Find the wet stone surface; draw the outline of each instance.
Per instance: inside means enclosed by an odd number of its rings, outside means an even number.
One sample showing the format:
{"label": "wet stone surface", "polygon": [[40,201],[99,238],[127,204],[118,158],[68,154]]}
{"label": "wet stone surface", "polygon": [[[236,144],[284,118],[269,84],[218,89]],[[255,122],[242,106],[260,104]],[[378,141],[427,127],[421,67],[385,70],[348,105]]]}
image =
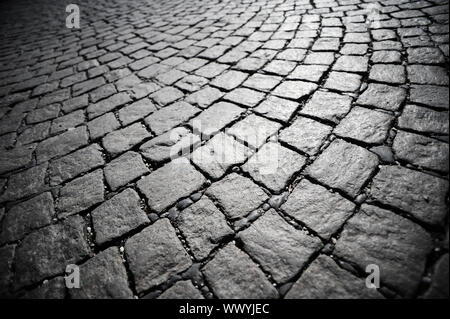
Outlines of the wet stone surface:
{"label": "wet stone surface", "polygon": [[[64,29],[66,2],[37,0],[26,3],[8,0],[0,4],[0,214],[0,298],[54,299],[73,298],[395,298],[448,298],[448,189],[449,157],[448,0],[351,0],[185,1],[109,0],[79,2],[81,25],[80,29]],[[64,277],[68,263],[81,267],[81,289],[67,289]],[[365,269],[368,264],[380,266],[381,289],[365,287]]]}

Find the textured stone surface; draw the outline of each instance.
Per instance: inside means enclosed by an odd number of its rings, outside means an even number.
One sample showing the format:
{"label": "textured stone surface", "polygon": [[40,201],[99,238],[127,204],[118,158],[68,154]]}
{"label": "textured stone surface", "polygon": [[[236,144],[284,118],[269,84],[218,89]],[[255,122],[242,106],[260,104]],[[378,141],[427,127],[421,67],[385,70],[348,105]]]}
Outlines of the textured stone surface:
{"label": "textured stone surface", "polygon": [[270,142],[267,143],[253,156],[242,166],[243,170],[249,173],[254,180],[261,183],[269,189],[275,192],[279,192],[286,186],[288,182],[305,164],[305,157],[291,150],[284,147],[277,143]]}
{"label": "textured stone surface", "polygon": [[429,299],[445,299],[449,297],[449,289],[448,285],[449,273],[449,254],[447,253],[438,260],[434,266],[433,279],[431,286],[429,288],[425,293],[423,297]]}
{"label": "textured stone surface", "polygon": [[65,271],[66,265],[76,263],[88,255],[90,251],[85,239],[83,219],[78,216],[74,216],[58,224],[48,226],[40,229],[32,233],[26,237],[17,248],[16,253],[16,270],[14,280],[14,287],[21,287]]}
{"label": "textured stone surface", "polygon": [[355,197],[378,164],[378,160],[376,156],[363,148],[347,142],[337,139],[324,151],[312,165],[307,168],[307,174],[327,185],[334,188],[338,188],[353,197]]}
{"label": "textured stone surface", "polygon": [[417,288],[425,266],[426,256],[431,248],[431,238],[425,230],[408,220],[389,211],[372,206],[363,204],[360,212],[350,219],[336,245],[335,254],[356,264],[364,270],[369,263],[379,265],[381,277],[381,283],[385,283],[403,295],[408,296],[412,295]]}
{"label": "textured stone surface", "polygon": [[399,127],[421,132],[426,133],[447,134],[448,136],[449,130],[449,116],[447,112],[440,112],[429,109],[424,107],[413,105],[406,105],[401,116],[399,117],[398,122]]}
{"label": "textured stone surface", "polygon": [[103,138],[102,143],[104,147],[109,153],[113,154],[117,154],[128,150],[134,146],[150,136],[150,135],[146,129],[141,123],[136,123],[120,130],[114,131],[110,133]]}
{"label": "textured stone surface", "polygon": [[312,116],[331,121],[336,123],[347,114],[350,109],[351,101],[352,101],[351,97],[331,92],[321,91],[316,91],[311,98],[301,110],[301,113]]}
{"label": "textured stone surface", "polygon": [[303,231],[295,228],[284,220],[273,210],[269,210],[263,216],[258,219],[248,228],[238,234],[238,238],[242,241],[244,250],[261,264],[262,268],[269,272],[278,283],[282,283],[290,279],[296,275],[305,264],[313,253],[321,247],[321,243],[319,239],[310,237]]}
{"label": "textured stone surface", "polygon": [[448,181],[418,171],[396,166],[382,166],[378,174],[374,177],[371,189],[371,194],[376,200],[388,205],[394,206],[410,213],[417,218],[427,223],[438,224],[442,221],[446,214],[446,193],[448,190]]}
{"label": "textured stone surface", "polygon": [[194,287],[190,281],[186,280],[184,281],[180,281],[176,283],[171,287],[158,296],[158,299],[204,299],[204,298],[198,289]]}
{"label": "textured stone surface", "polygon": [[174,127],[186,121],[194,116],[199,112],[199,109],[187,103],[183,102],[176,102],[157,111],[146,118],[145,121],[152,131],[158,135],[165,132]]}
{"label": "textured stone surface", "polygon": [[140,292],[147,290],[164,282],[172,276],[187,269],[192,264],[191,260],[175,234],[175,230],[167,219],[161,219],[156,222],[139,233],[128,239],[125,245],[125,251],[130,269],[134,277],[137,291]]}
{"label": "textured stone surface", "polygon": [[149,170],[142,160],[141,156],[137,152],[130,151],[113,160],[105,166],[104,171],[106,181],[112,190],[115,190],[120,187],[125,185],[131,181],[136,179],[144,174],[149,172]]}
{"label": "textured stone surface", "polygon": [[388,110],[398,110],[400,106],[406,97],[406,92],[403,88],[399,87],[389,86],[389,85],[373,83],[374,84],[369,84],[368,88],[360,95],[356,102],[362,105],[372,106]]}
{"label": "textured stone surface", "polygon": [[270,282],[266,278],[264,274],[258,267],[246,254],[241,251],[233,244],[229,244],[217,252],[215,256],[204,268],[204,273],[214,292],[219,298],[234,299],[264,299],[277,297],[277,292]]}
{"label": "textured stone surface", "polygon": [[147,197],[148,205],[157,212],[160,212],[174,204],[180,199],[188,196],[200,188],[206,180],[203,175],[194,169],[194,168],[184,157],[171,162],[159,169],[153,172],[149,175],[138,181],[137,185],[140,190]]}
{"label": "textured stone surface", "polygon": [[95,232],[95,241],[100,245],[120,237],[133,230],[149,222],[145,212],[141,209],[141,200],[137,193],[133,190],[128,188],[108,200],[92,211],[92,220]]}
{"label": "textured stone surface", "polygon": [[200,260],[206,258],[213,249],[218,246],[223,239],[234,234],[226,222],[225,217],[215,206],[211,200],[204,196],[202,199],[185,209],[181,212],[177,220],[177,224],[187,241],[195,257]]}
{"label": "textured stone surface", "polygon": [[[111,298],[118,299],[129,299],[133,297],[132,292],[128,286],[126,270],[118,251],[117,247],[110,247],[81,265],[80,270],[80,288],[76,289],[70,289],[69,291],[71,298],[78,299],[107,299]],[[102,272],[98,270],[102,268]]]}
{"label": "textured stone surface", "polygon": [[306,270],[302,275],[298,281],[294,284],[285,297],[287,299],[381,299],[384,297],[373,289],[367,289],[364,279],[359,278],[342,269],[328,256],[320,255],[314,261]]}
{"label": "textured stone surface", "polygon": [[355,206],[353,203],[336,193],[332,193],[325,188],[317,184],[313,184],[304,178],[295,188],[281,208],[285,213],[294,218],[316,232],[321,237],[328,239],[336,232],[353,213]]}

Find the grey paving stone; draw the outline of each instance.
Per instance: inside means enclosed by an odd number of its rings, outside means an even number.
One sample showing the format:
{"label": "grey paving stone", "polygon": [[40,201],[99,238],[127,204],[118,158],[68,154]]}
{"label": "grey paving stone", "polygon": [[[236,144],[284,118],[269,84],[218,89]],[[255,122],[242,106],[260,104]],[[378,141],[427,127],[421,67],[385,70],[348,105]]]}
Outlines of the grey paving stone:
{"label": "grey paving stone", "polygon": [[84,123],[85,121],[85,116],[83,110],[79,110],[68,114],[64,116],[59,117],[56,119],[52,121],[52,125],[50,131],[51,134],[56,134],[67,130],[75,127]]}
{"label": "grey paving stone", "polygon": [[222,240],[234,234],[231,228],[227,225],[225,217],[214,205],[212,201],[205,196],[198,201],[181,212],[177,219],[177,224],[183,235],[186,239],[193,254],[199,260],[206,258],[213,249],[219,245]]}
{"label": "grey paving stone", "polygon": [[102,150],[98,144],[92,144],[84,148],[76,151],[70,154],[55,160],[51,161],[48,172],[51,185],[56,185],[73,178],[81,174],[101,166],[105,164],[105,161],[102,155]]}
{"label": "grey paving stone", "polygon": [[192,133],[187,129],[183,127],[178,127],[156,137],[145,143],[140,147],[140,151],[143,157],[153,162],[163,162],[178,157],[180,153],[181,155],[189,153],[190,149],[198,146],[201,142],[200,137]]}
{"label": "grey paving stone", "polygon": [[418,65],[408,65],[407,68],[408,78],[411,83],[419,84],[436,85],[449,85],[449,80],[446,69],[442,67],[438,66]]}
{"label": "grey paving stone", "polygon": [[130,188],[128,188],[103,203],[92,211],[92,220],[95,233],[95,240],[98,245],[102,245],[108,242],[121,237],[133,230],[150,222],[146,214],[141,207],[140,198],[136,192]]}
{"label": "grey paving stone", "polygon": [[354,107],[350,112],[338,125],[333,132],[334,133],[339,136],[349,138],[371,144],[381,144],[388,137],[388,133],[394,118],[389,114],[361,107]]}
{"label": "grey paving stone", "polygon": [[444,87],[439,86],[427,85],[411,85],[410,94],[410,101],[413,103],[419,103],[438,108],[449,109],[449,89]]}
{"label": "grey paving stone", "polygon": [[281,77],[256,73],[251,76],[245,81],[243,85],[247,87],[266,92],[272,90],[275,86],[279,84],[282,79]]}
{"label": "grey paving stone", "polygon": [[27,291],[23,297],[25,299],[65,299],[66,293],[66,288],[65,281],[63,277],[55,277],[55,278],[45,281],[39,286],[31,291]]}
{"label": "grey paving stone", "polygon": [[18,288],[30,285],[48,277],[63,273],[67,265],[76,263],[90,254],[89,248],[85,239],[85,226],[82,218],[78,216],[73,216],[57,224],[50,225],[33,232],[23,240],[16,250],[16,271],[14,277],[14,287]]}
{"label": "grey paving stone", "polygon": [[56,157],[65,155],[79,148],[88,144],[88,134],[86,126],[80,126],[56,136],[47,139],[39,143],[36,148],[36,154],[37,162],[40,163]]}
{"label": "grey paving stone", "polygon": [[60,105],[58,104],[50,104],[50,105],[40,108],[36,109],[29,113],[27,117],[26,118],[27,123],[32,124],[42,122],[56,118],[59,115],[60,111]]}
{"label": "grey paving stone", "polygon": [[266,141],[269,137],[275,134],[282,127],[279,123],[271,121],[259,116],[252,114],[234,125],[226,132],[234,136],[239,140],[245,143],[250,147],[254,149],[260,148]]}
{"label": "grey paving stone", "polygon": [[184,158],[180,158],[172,161],[168,164],[160,168],[138,181],[137,185],[139,189],[147,198],[148,204],[151,209],[159,213],[173,205],[179,200],[190,195],[200,188],[204,184],[206,180],[202,174],[195,170],[195,168]]}
{"label": "grey paving stone", "polygon": [[339,267],[333,259],[325,255],[319,255],[307,269],[287,293],[285,299],[383,299],[383,296],[373,289],[368,289],[365,284],[364,280],[357,277]]}
{"label": "grey paving stone", "polygon": [[129,239],[127,241],[125,245],[125,251],[129,266],[134,278],[136,289],[138,293],[142,292],[163,283],[173,276],[187,269],[191,266],[192,262],[187,253],[184,249],[168,219],[164,218],[157,221]]}
{"label": "grey paving stone", "polygon": [[448,181],[418,171],[396,166],[382,166],[378,174],[374,177],[371,189],[371,193],[374,199],[384,204],[401,209],[411,214],[415,217],[424,222],[432,224],[438,224],[442,221],[446,214],[445,195],[448,189]]}
{"label": "grey paving stone", "polygon": [[186,97],[185,101],[189,103],[197,106],[203,108],[205,108],[209,106],[220,98],[225,94],[220,91],[221,90],[207,86],[202,89],[191,94]]}
{"label": "grey paving stone", "polygon": [[248,228],[238,234],[239,241],[242,241],[243,249],[259,263],[261,267],[271,274],[277,283],[283,283],[293,278],[302,268],[306,263],[312,254],[320,248],[322,244],[320,240],[309,236],[303,231],[295,228],[283,219],[272,209],[268,211]]}
{"label": "grey paving stone", "polygon": [[264,71],[275,74],[280,75],[284,75],[282,76],[289,74],[296,66],[298,64],[292,61],[276,60],[274,60],[270,62],[264,67]]}
{"label": "grey paving stone", "polygon": [[[253,299],[260,299],[275,298],[279,295],[276,290],[266,278],[264,274],[252,260],[244,253],[238,249],[232,242],[220,250],[215,256],[204,268],[204,274],[213,291],[219,298],[232,299],[240,299],[244,298]],[[246,269],[243,273],[242,269]]]}
{"label": "grey paving stone", "polygon": [[195,116],[201,110],[183,101],[180,101],[165,107],[153,113],[144,119],[149,128],[158,135],[163,133]]}
{"label": "grey paving stone", "polygon": [[245,109],[239,107],[234,104],[226,102],[218,102],[210,107],[195,118],[191,120],[190,124],[193,129],[194,133],[199,134],[206,137],[213,135],[222,129],[229,124],[238,119],[245,110]]}
{"label": "grey paving stone", "polygon": [[81,212],[104,200],[104,194],[103,173],[101,169],[99,169],[91,173],[87,174],[72,181],[63,186],[60,191],[59,197],[56,203],[57,211],[59,217],[63,217]]}
{"label": "grey paving stone", "polygon": [[237,87],[245,81],[245,80],[248,76],[246,73],[238,71],[231,70],[226,72],[225,72],[220,75],[212,80],[210,84],[216,87],[227,90],[231,90]]}
{"label": "grey paving stone", "polygon": [[26,129],[16,137],[16,146],[19,145],[24,145],[32,143],[38,141],[42,140],[48,137],[50,130],[51,123],[50,121],[46,121],[46,122],[39,123],[31,126]]}
{"label": "grey paving stone", "polygon": [[242,144],[238,142],[232,137],[223,133],[218,133],[203,146],[195,150],[192,154],[192,160],[195,165],[214,179],[222,177],[231,166],[243,163],[253,152]]}
{"label": "grey paving stone", "polygon": [[316,88],[317,90],[317,85],[309,82],[299,81],[285,81],[278,86],[272,93],[275,95],[286,98],[298,100],[299,99],[307,96],[312,93]]}
{"label": "grey paving stone", "polygon": [[69,293],[72,299],[129,299],[133,298],[133,294],[128,286],[127,273],[117,247],[111,247],[101,252],[80,266],[80,289],[69,289]]}
{"label": "grey paving stone", "polygon": [[372,55],[370,60],[374,63],[400,63],[401,61],[401,53],[397,51],[375,51]]}
{"label": "grey paving stone", "polygon": [[445,62],[445,58],[441,51],[437,48],[433,47],[421,47],[417,48],[407,48],[408,60],[409,63],[428,64],[439,64]]}
{"label": "grey paving stone", "polygon": [[36,147],[36,143],[31,145],[23,146],[14,148],[11,150],[2,150],[0,153],[0,174],[15,170],[28,165],[31,163],[33,153]]}
{"label": "grey paving stone", "polygon": [[50,193],[46,192],[31,199],[18,204],[8,210],[3,220],[0,236],[0,241],[2,244],[20,239],[22,239],[26,234],[35,229],[48,225],[53,217],[54,213],[53,199]]}
{"label": "grey paving stone", "polygon": [[368,68],[368,58],[364,57],[348,55],[344,55],[340,57],[339,57],[333,67],[333,70],[339,71],[352,72],[366,72]]}
{"label": "grey paving stone", "polygon": [[17,173],[9,177],[8,181],[7,186],[3,193],[0,197],[0,202],[11,201],[26,197],[34,194],[38,193],[44,189],[46,170],[47,172],[48,163],[44,163],[42,164]]}
{"label": "grey paving stone", "polygon": [[149,172],[149,170],[142,160],[141,155],[132,151],[130,151],[113,160],[106,165],[104,169],[105,178],[108,184],[113,191],[126,184],[136,179],[144,174]]}
{"label": "grey paving stone", "polygon": [[303,114],[309,115],[336,123],[347,114],[350,109],[352,98],[348,96],[339,94],[338,93],[322,91],[319,90],[314,93],[312,97],[300,111]]}
{"label": "grey paving stone", "polygon": [[153,93],[149,96],[153,101],[159,105],[164,106],[173,102],[183,97],[184,95],[181,91],[175,88],[171,87],[164,87],[158,91],[154,93]]}
{"label": "grey paving stone", "polygon": [[360,75],[351,73],[333,71],[329,74],[328,78],[325,83],[325,88],[331,89],[343,92],[353,92],[359,89],[361,82],[362,78]]}
{"label": "grey paving stone", "polygon": [[240,104],[245,106],[246,107],[253,107],[263,100],[265,94],[257,91],[245,88],[237,88],[230,92],[225,95],[224,98],[225,99],[234,103]]}
{"label": "grey paving stone", "polygon": [[254,180],[262,184],[272,191],[277,193],[284,189],[291,178],[305,165],[306,161],[305,157],[291,150],[284,147],[277,143],[270,142],[267,143],[253,156],[242,166],[243,170],[249,173]]}
{"label": "grey paving stone", "polygon": [[332,127],[313,120],[305,117],[298,117],[289,127],[281,131],[279,136],[279,140],[293,147],[298,150],[308,154],[313,155],[317,153],[323,143],[331,133]]}
{"label": "grey paving stone", "polygon": [[361,188],[367,181],[378,164],[378,159],[376,155],[363,148],[336,138],[319,156],[315,162],[306,169],[307,174],[321,182],[333,188],[337,188],[343,191],[352,197],[356,197]]}
{"label": "grey paving stone", "polygon": [[87,123],[88,128],[90,137],[93,140],[100,138],[111,132],[120,128],[120,124],[113,112],[109,112],[96,118],[92,120]]}
{"label": "grey paving stone", "polygon": [[14,258],[15,250],[15,245],[6,245],[0,248],[0,293],[2,297],[6,298],[13,295],[10,291],[10,287],[11,281],[13,277],[12,266]]}
{"label": "grey paving stone", "polygon": [[363,204],[360,212],[351,218],[347,223],[336,245],[335,254],[358,265],[361,269],[365,269],[368,264],[377,264],[382,274],[381,283],[385,283],[404,296],[411,296],[418,287],[424,270],[426,257],[432,246],[431,238],[427,232],[419,226],[408,220],[389,211],[371,205]]}
{"label": "grey paving stone", "polygon": [[121,106],[131,101],[130,97],[126,92],[122,92],[114,95],[106,99],[101,101],[94,104],[90,104],[87,109],[88,119],[92,119],[101,115],[105,113],[113,110],[120,106]]}
{"label": "grey paving stone", "polygon": [[397,158],[425,168],[447,172],[449,171],[449,148],[448,144],[435,139],[420,135],[403,131],[398,131],[393,143],[393,149]]}
{"label": "grey paving stone", "polygon": [[209,83],[208,79],[199,76],[193,75],[187,75],[175,84],[175,86],[181,89],[186,91],[193,92],[197,91],[204,86]]}
{"label": "grey paving stone", "polygon": [[421,132],[428,133],[445,134],[449,135],[449,116],[447,112],[440,112],[436,111],[423,107],[415,105],[405,105],[402,115],[398,119],[398,125],[399,127]]}
{"label": "grey paving stone", "polygon": [[129,126],[119,130],[114,131],[108,134],[102,139],[102,143],[105,149],[111,154],[115,155],[128,150],[145,139],[150,137],[150,135],[146,128],[140,123],[136,123]]}
{"label": "grey paving stone", "polygon": [[298,65],[287,77],[288,79],[303,80],[314,82],[318,83],[324,74],[328,67],[323,65]]}
{"label": "grey paving stone", "polygon": [[254,110],[257,113],[266,117],[287,123],[294,113],[298,108],[299,104],[293,101],[288,100],[276,97],[277,96],[270,96],[257,106]]}
{"label": "grey paving stone", "polygon": [[406,98],[406,91],[404,88],[391,86],[383,84],[370,83],[367,88],[359,97],[356,102],[361,105],[373,106],[379,108],[395,111],[399,109],[401,105]]}
{"label": "grey paving stone", "polygon": [[336,193],[332,193],[325,188],[317,184],[313,184],[304,178],[295,188],[281,208],[285,213],[294,218],[316,232],[320,236],[325,239],[329,239],[345,222],[352,214],[356,205]]}
{"label": "grey paving stone", "polygon": [[443,299],[448,298],[449,294],[449,288],[447,284],[449,276],[448,271],[449,273],[449,254],[447,253],[438,260],[434,266],[434,271],[431,285],[428,289],[423,296],[426,299]]}
{"label": "grey paving stone", "polygon": [[228,217],[234,219],[243,217],[258,207],[269,198],[263,190],[250,180],[235,173],[232,173],[212,185],[207,189],[206,194],[218,204],[223,210]]}
{"label": "grey paving stone", "polygon": [[179,281],[171,287],[158,296],[158,299],[204,299],[204,298],[198,289],[194,287],[190,280],[185,280],[183,281]]}

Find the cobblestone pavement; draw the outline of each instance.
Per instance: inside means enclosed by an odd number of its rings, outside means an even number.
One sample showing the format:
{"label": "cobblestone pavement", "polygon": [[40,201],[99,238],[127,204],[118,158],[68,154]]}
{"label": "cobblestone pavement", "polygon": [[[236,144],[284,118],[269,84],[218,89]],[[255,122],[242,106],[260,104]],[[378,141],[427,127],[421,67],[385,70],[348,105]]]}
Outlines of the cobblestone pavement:
{"label": "cobblestone pavement", "polygon": [[[448,297],[448,136],[449,132],[448,113],[448,1],[436,0],[411,1],[321,0],[103,1],[80,2],[81,29],[66,29],[65,1],[13,1],[0,4],[1,45],[0,59],[0,296],[17,298],[385,298]],[[63,278],[68,264],[80,265],[81,289],[67,289]],[[366,268],[370,263],[379,266],[381,286],[378,290],[365,288]]]}

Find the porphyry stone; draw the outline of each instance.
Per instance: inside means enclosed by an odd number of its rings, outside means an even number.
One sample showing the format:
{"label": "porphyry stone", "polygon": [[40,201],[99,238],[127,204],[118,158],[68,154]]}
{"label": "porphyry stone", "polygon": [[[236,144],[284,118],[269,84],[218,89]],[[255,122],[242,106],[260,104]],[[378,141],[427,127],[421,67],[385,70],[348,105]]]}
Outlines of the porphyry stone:
{"label": "porphyry stone", "polygon": [[204,299],[200,291],[196,288],[194,286],[188,279],[184,281],[179,281],[160,295],[159,295],[157,299]]}
{"label": "porphyry stone", "polygon": [[276,290],[266,278],[264,274],[252,260],[244,253],[237,248],[234,244],[230,243],[219,251],[215,256],[204,268],[204,273],[214,293],[220,298],[240,299],[244,298],[255,299],[277,298],[278,294]]}
{"label": "porphyry stone", "polygon": [[108,152],[115,155],[128,150],[145,139],[151,136],[143,125],[139,123],[135,123],[125,128],[110,133],[104,137],[102,141],[103,145]]}
{"label": "porphyry stone", "polygon": [[191,266],[192,262],[187,253],[184,249],[168,219],[164,218],[157,221],[129,239],[127,241],[125,245],[125,251],[129,265],[135,281],[136,289],[139,293],[161,284],[166,281],[171,277],[187,269]]}
{"label": "porphyry stone", "polygon": [[365,281],[340,268],[330,257],[321,254],[305,271],[300,278],[292,287],[285,296],[286,299],[381,299],[384,297],[374,289],[366,288]]}
{"label": "porphyry stone", "polygon": [[178,217],[177,222],[180,229],[187,241],[196,259],[201,260],[207,257],[213,248],[217,247],[224,238],[233,234],[233,232],[226,222],[225,217],[214,205],[207,197],[203,197],[202,199],[182,211]]}
{"label": "porphyry stone", "polygon": [[16,260],[15,287],[19,288],[25,286],[35,283],[43,279],[65,271],[66,265],[76,263],[85,257],[89,255],[90,251],[85,239],[84,230],[84,223],[82,218],[78,216],[73,216],[60,223],[47,226],[36,231],[27,236],[17,248],[16,253]]}
{"label": "porphyry stone", "polygon": [[108,200],[92,211],[92,219],[95,232],[95,242],[100,245],[120,237],[137,228],[149,222],[149,220],[145,213],[140,206],[140,198],[134,190],[128,188]]}
{"label": "porphyry stone", "polygon": [[439,225],[443,220],[447,213],[446,202],[446,193],[448,189],[448,181],[420,172],[397,166],[382,166],[378,174],[374,177],[371,189],[371,193],[374,198],[384,204],[399,208],[410,213],[417,218],[425,222]]}
{"label": "porphyry stone", "polygon": [[104,169],[105,177],[108,184],[113,191],[126,184],[136,179],[144,174],[149,172],[149,170],[142,160],[141,155],[132,151],[130,151],[113,160],[106,165]]}
{"label": "porphyry stone", "polygon": [[394,111],[398,110],[400,106],[406,98],[406,92],[404,88],[391,86],[383,84],[370,83],[367,88],[360,96],[357,101],[358,104],[372,106],[385,109]]}
{"label": "porphyry stone", "polygon": [[363,148],[336,138],[319,156],[307,169],[307,174],[327,185],[331,187],[340,189],[355,198],[361,188],[371,175],[378,164],[378,159],[376,155]]}
{"label": "porphyry stone", "polygon": [[352,98],[348,96],[332,92],[320,91],[316,91],[312,97],[300,111],[303,114],[314,116],[323,119],[338,123],[340,119],[346,115],[350,109]]}
{"label": "porphyry stone", "polygon": [[229,217],[234,219],[237,218],[242,217],[248,214],[253,210],[259,207],[262,203],[268,199],[268,197],[265,192],[250,180],[235,173],[232,173],[221,180],[215,183],[207,189],[206,193],[210,198],[214,199]]}
{"label": "porphyry stone", "polygon": [[325,188],[319,185],[313,184],[304,178],[295,188],[281,208],[285,213],[299,221],[316,232],[317,234],[325,239],[329,239],[344,223],[353,212],[355,207],[353,203],[336,193],[332,193]]}
{"label": "porphyry stone", "polygon": [[2,174],[22,167],[27,165],[31,163],[32,159],[32,155],[36,146],[35,144],[32,145],[17,147],[11,150],[2,150],[0,153],[0,174]]}
{"label": "porphyry stone", "polygon": [[272,209],[258,219],[248,228],[238,234],[239,241],[242,241],[243,249],[259,263],[261,267],[271,274],[277,283],[283,283],[294,277],[306,263],[312,254],[320,248],[321,242],[319,239],[308,236],[303,230],[298,230],[288,223],[282,218]]}
{"label": "porphyry stone", "polygon": [[432,248],[431,238],[426,231],[416,224],[389,211],[374,206],[363,204],[359,213],[352,217],[347,223],[335,247],[335,254],[358,265],[362,269],[366,269],[368,264],[377,264],[383,276],[381,280],[405,296],[411,296],[417,288],[422,276],[425,266],[426,257]]}
{"label": "porphyry stone", "polygon": [[60,191],[60,196],[57,202],[58,216],[63,216],[72,215],[87,209],[92,206],[104,200],[104,194],[103,173],[101,169],[95,171],[78,178],[66,184]]}
{"label": "porphyry stone", "polygon": [[149,207],[159,213],[170,206],[174,204],[180,199],[188,196],[200,188],[206,180],[202,174],[195,170],[195,168],[184,158],[179,158],[160,168],[150,174],[137,182],[137,186],[144,194],[147,198]]}
{"label": "porphyry stone", "polygon": [[404,128],[425,133],[449,134],[449,116],[448,112],[440,112],[429,109],[424,107],[413,105],[406,105],[401,116],[398,119],[398,125],[400,128]]}
{"label": "porphyry stone", "polygon": [[80,287],[77,289],[70,289],[69,292],[71,297],[75,299],[131,299],[133,294],[128,285],[127,273],[117,247],[111,247],[101,252],[80,266]]}

